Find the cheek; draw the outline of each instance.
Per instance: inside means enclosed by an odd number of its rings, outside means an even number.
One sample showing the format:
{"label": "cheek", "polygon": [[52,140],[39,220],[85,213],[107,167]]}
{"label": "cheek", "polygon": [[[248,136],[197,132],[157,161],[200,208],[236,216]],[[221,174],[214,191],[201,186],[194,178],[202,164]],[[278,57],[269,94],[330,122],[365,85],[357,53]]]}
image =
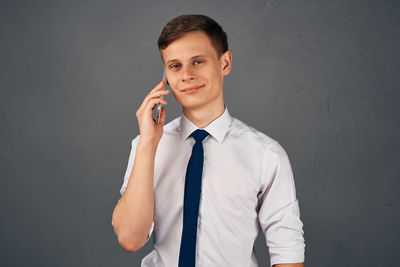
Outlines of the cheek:
{"label": "cheek", "polygon": [[176,90],[174,86],[173,88],[170,84],[170,90],[173,94],[176,98]]}
{"label": "cheek", "polygon": [[171,78],[167,78],[168,84],[168,85],[173,92],[177,86],[178,83],[176,82],[179,80],[169,77]]}
{"label": "cheek", "polygon": [[178,83],[170,83],[170,87],[173,93],[174,91],[174,94],[177,90],[178,92]]}
{"label": "cheek", "polygon": [[172,92],[175,97],[176,97],[178,92],[179,92],[179,86],[178,84],[180,83],[172,81],[170,82],[169,83],[169,88],[171,92]]}

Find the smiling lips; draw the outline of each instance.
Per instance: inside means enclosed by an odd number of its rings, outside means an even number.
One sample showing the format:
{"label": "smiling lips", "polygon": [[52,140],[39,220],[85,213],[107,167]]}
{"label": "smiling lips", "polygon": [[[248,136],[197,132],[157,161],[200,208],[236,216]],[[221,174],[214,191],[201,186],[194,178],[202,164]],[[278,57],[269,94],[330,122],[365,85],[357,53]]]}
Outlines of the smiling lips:
{"label": "smiling lips", "polygon": [[182,91],[181,89],[181,92],[188,93],[193,93],[197,91],[201,88],[205,86],[206,85],[202,85],[200,86],[194,86],[186,88],[185,87]]}

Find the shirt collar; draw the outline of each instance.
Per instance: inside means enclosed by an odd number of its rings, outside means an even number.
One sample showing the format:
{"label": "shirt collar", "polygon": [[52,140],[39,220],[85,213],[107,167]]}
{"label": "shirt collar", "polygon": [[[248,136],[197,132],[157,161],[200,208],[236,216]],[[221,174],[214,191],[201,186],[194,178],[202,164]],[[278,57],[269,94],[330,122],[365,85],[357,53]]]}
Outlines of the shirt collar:
{"label": "shirt collar", "polygon": [[228,130],[231,123],[231,117],[226,106],[225,105],[225,109],[222,115],[221,115],[204,128],[199,128],[194,124],[183,114],[181,119],[180,130],[180,135],[182,140],[184,141],[190,136],[192,132],[198,129],[204,129],[214,138],[220,143],[222,142]]}

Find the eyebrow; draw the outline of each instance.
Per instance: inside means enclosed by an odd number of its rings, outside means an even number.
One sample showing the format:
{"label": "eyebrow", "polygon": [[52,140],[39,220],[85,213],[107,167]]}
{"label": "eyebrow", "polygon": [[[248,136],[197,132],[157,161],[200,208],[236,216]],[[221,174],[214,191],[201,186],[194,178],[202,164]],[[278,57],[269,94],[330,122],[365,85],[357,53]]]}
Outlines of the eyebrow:
{"label": "eyebrow", "polygon": [[[191,60],[202,57],[205,58],[209,57],[205,55],[197,55],[192,57],[191,56]],[[165,63],[166,65],[172,62],[180,61],[177,59],[172,59],[170,60],[169,60]]]}

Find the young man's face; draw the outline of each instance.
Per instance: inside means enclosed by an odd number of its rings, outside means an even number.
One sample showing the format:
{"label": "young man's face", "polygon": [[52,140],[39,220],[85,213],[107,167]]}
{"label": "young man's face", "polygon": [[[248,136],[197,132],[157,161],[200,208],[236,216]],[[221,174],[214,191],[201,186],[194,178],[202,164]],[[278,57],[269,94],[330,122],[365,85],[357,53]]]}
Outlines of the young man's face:
{"label": "young man's face", "polygon": [[206,108],[211,110],[224,105],[223,98],[223,76],[228,74],[231,69],[231,53],[228,51],[219,57],[208,36],[203,31],[195,31],[187,34],[171,43],[168,47],[162,50],[162,55],[166,69],[167,78],[170,86],[178,102],[182,105],[184,109],[197,110]]}

